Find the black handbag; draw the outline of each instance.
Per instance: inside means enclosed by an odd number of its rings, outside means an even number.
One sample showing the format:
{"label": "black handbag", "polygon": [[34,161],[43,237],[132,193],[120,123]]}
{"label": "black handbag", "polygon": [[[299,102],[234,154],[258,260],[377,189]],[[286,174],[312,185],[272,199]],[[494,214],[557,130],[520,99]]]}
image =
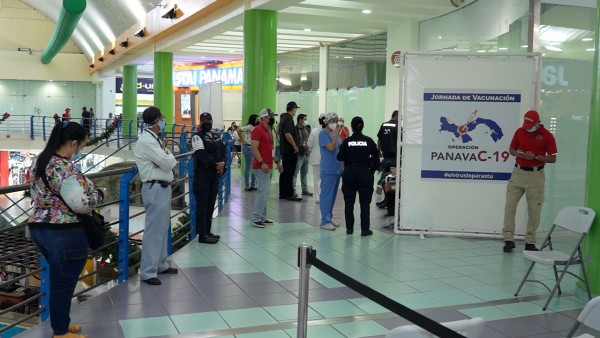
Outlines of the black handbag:
{"label": "black handbag", "polygon": [[51,189],[46,178],[44,176],[43,181],[50,192],[59,198],[68,209],[77,216],[85,228],[88,241],[88,245],[92,250],[96,250],[104,245],[106,236],[107,224],[103,216],[94,210],[92,210],[91,214],[80,214],[75,212],[65,201],[60,194],[58,194]]}

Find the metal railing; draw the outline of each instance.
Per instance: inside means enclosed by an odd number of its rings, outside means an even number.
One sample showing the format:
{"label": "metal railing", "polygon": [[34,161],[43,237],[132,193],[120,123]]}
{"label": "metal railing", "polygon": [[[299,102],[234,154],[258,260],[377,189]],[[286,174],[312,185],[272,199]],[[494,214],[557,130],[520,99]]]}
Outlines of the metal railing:
{"label": "metal railing", "polygon": [[[0,316],[18,310],[26,314],[0,329],[0,334],[38,315],[43,320],[48,319],[49,289],[49,273],[48,264],[27,235],[27,223],[23,223],[6,229],[0,229],[0,267],[10,267],[10,279],[0,282],[0,289],[18,285],[28,290],[21,301],[0,310]],[[110,240],[100,248],[90,252],[90,257],[95,260],[98,254],[109,248],[116,248],[116,257],[109,263],[81,276],[80,280],[94,279],[93,284],[73,296],[80,298],[95,289],[106,285],[116,279],[119,283],[127,280],[137,269],[139,262],[131,264],[130,260],[141,253],[139,235],[143,233],[143,229],[130,234],[130,220],[145,214],[145,210],[132,214],[130,209],[132,199],[139,197],[141,193],[131,189],[138,172],[134,164],[125,168],[104,171],[87,175],[91,179],[113,178],[118,179],[119,185],[118,197],[114,201],[102,204],[97,208],[104,208],[117,204],[119,208],[118,219],[107,224],[107,228],[118,225],[116,239]],[[179,150],[176,179],[172,184],[174,190],[178,192],[174,194],[173,201],[182,200],[183,207],[171,216],[171,224],[176,223],[177,219],[184,215],[189,215],[189,220],[180,223],[176,230],[169,229],[169,253],[171,254],[187,240],[192,240],[196,237],[195,200],[193,193],[193,185],[194,167],[193,152],[188,152],[188,130],[193,131],[189,126],[173,125],[171,132],[163,136],[171,141],[171,148]],[[30,213],[31,208],[23,208],[22,204],[26,204],[29,198],[24,196],[17,198],[13,195],[29,190],[29,185],[24,184],[7,187],[0,187],[0,196],[4,196],[14,204],[0,211],[0,216],[11,208],[20,209],[17,219],[22,219]],[[214,209],[221,210],[228,201],[230,186],[231,152],[233,142],[224,134],[227,155],[226,172],[219,180],[218,202]],[[132,145],[136,139],[130,139],[111,155],[118,156],[118,151]],[[29,287],[28,278],[39,279],[39,287]],[[97,147],[101,147],[117,140],[108,140]],[[98,278],[106,274],[115,276],[113,278]]]}

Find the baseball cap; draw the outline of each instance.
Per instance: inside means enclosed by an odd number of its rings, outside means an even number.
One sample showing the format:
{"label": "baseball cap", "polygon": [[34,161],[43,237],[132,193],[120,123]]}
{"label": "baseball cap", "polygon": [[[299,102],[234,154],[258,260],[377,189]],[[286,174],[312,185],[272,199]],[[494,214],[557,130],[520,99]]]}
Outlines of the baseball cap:
{"label": "baseball cap", "polygon": [[523,127],[525,129],[530,129],[535,126],[536,123],[540,121],[539,113],[534,110],[530,110],[525,114],[524,118]]}
{"label": "baseball cap", "polygon": [[287,104],[286,110],[290,110],[296,108],[301,108],[295,103],[297,102],[291,101]]}
{"label": "baseball cap", "polygon": [[200,121],[207,119],[208,119],[212,120],[212,116],[211,114],[207,112],[203,112],[200,116]]}
{"label": "baseball cap", "polygon": [[277,116],[278,114],[273,113],[273,111],[269,108],[263,108],[259,114],[259,118],[262,118],[270,116]]}
{"label": "baseball cap", "polygon": [[65,110],[66,111],[70,111],[71,109],[67,107]]}

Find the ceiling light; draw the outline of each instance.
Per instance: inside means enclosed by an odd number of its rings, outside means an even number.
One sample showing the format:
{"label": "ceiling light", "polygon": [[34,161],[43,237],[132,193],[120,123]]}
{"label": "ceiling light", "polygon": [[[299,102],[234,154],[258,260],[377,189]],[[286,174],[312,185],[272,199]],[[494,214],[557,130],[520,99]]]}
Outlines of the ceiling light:
{"label": "ceiling light", "polygon": [[528,48],[528,45],[522,45],[521,48]]}
{"label": "ceiling light", "polygon": [[19,49],[18,47],[18,51],[22,52],[26,52],[31,53],[31,48],[20,47]]}
{"label": "ceiling light", "polygon": [[548,45],[550,46],[545,46],[546,49],[551,51],[562,52],[564,51],[560,48],[553,46]]}
{"label": "ceiling light", "polygon": [[301,81],[307,81],[307,76],[305,75],[301,75]]}
{"label": "ceiling light", "polygon": [[345,56],[342,58],[347,59],[353,59],[353,56]]}
{"label": "ceiling light", "polygon": [[305,28],[304,30],[305,32],[309,32],[312,30],[309,28]]}
{"label": "ceiling light", "polygon": [[373,12],[369,9],[365,9],[361,11],[363,12],[361,13],[366,14],[370,14]]}
{"label": "ceiling light", "polygon": [[587,48],[586,51],[591,52],[595,51],[595,48]]}
{"label": "ceiling light", "polygon": [[291,86],[292,84],[291,80],[286,78],[279,78],[278,81],[282,84],[286,86]]}
{"label": "ceiling light", "polygon": [[236,51],[234,50],[229,50],[230,53],[234,53]]}
{"label": "ceiling light", "polygon": [[103,56],[102,56],[98,58],[98,61],[103,62],[104,60]]}
{"label": "ceiling light", "polygon": [[498,50],[504,51],[509,49],[506,47],[499,47]]}
{"label": "ceiling light", "polygon": [[593,41],[593,38],[584,38],[580,41]]}
{"label": "ceiling light", "polygon": [[142,29],[133,35],[135,35],[137,37],[141,38],[145,37],[146,34],[145,29],[145,28]]}
{"label": "ceiling light", "polygon": [[114,48],[110,50],[107,52],[112,55],[115,55],[115,49]]}
{"label": "ceiling light", "polygon": [[477,50],[477,53],[484,53],[487,51],[485,50]]}
{"label": "ceiling light", "polygon": [[120,43],[120,45],[121,47],[126,48],[128,47],[128,40],[126,40]]}

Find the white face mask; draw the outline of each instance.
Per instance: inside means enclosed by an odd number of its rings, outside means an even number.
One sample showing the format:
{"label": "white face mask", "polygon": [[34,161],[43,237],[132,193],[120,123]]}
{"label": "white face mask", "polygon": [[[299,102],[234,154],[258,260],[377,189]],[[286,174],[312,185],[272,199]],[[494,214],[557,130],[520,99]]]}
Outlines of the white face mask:
{"label": "white face mask", "polygon": [[526,130],[531,133],[536,131],[537,129],[537,127],[535,126],[529,129]]}
{"label": "white face mask", "polygon": [[338,125],[337,123],[331,123],[327,126],[332,130],[336,130],[336,129]]}

